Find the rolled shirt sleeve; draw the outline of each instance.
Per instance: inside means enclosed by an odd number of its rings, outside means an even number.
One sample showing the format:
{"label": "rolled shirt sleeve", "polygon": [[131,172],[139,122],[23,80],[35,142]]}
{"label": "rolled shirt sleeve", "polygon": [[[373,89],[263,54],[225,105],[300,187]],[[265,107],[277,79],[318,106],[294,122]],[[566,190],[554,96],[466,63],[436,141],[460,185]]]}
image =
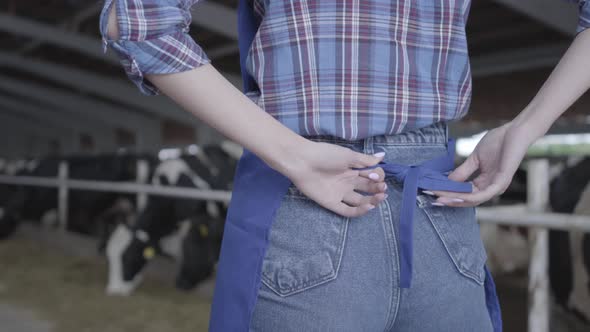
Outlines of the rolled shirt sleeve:
{"label": "rolled shirt sleeve", "polygon": [[[207,55],[188,33],[192,19],[190,9],[198,0],[106,0],[100,15],[100,31],[102,38],[104,53],[110,48],[116,53],[128,77],[139,89],[142,94],[149,95],[159,94],[157,87],[144,78],[144,74],[162,74],[186,71],[211,62]],[[113,3],[116,7],[116,12],[119,33],[119,37],[116,41],[107,36],[107,28],[109,12]]]}
{"label": "rolled shirt sleeve", "polygon": [[579,18],[576,33],[579,33],[590,27],[590,1],[586,0],[580,0],[578,1],[579,7]]}

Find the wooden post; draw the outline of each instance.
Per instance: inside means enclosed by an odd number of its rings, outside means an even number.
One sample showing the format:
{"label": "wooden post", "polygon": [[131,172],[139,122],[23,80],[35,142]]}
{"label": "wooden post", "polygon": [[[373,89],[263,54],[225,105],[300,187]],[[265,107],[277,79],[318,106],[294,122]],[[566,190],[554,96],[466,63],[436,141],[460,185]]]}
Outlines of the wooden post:
{"label": "wooden post", "polygon": [[[147,161],[141,159],[137,161],[136,176],[136,180],[138,184],[145,184],[148,182],[149,170],[149,165]],[[147,204],[147,192],[137,191],[137,213],[140,213],[144,209]]]}
{"label": "wooden post", "polygon": [[65,232],[67,228],[68,208],[68,190],[67,186],[68,174],[68,165],[66,161],[61,161],[59,165],[58,172],[59,185],[58,188],[58,215],[59,227],[60,231]]}
{"label": "wooden post", "polygon": [[[549,332],[550,309],[549,296],[548,265],[548,229],[535,227],[529,229],[529,240],[531,256],[529,268],[528,305],[529,309],[528,324],[528,332]],[[545,212],[549,198],[549,164],[547,158],[528,161],[527,190],[527,206],[530,212]]]}

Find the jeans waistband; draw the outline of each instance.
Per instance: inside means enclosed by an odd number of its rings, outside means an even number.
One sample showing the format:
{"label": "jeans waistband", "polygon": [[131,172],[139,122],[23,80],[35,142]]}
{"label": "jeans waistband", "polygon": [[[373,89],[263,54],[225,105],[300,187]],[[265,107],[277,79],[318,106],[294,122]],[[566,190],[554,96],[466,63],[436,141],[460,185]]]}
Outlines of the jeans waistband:
{"label": "jeans waistband", "polygon": [[364,139],[356,140],[346,140],[342,138],[327,135],[311,136],[306,136],[307,139],[314,141],[330,143],[342,145],[359,145],[363,146],[375,144],[386,145],[433,145],[446,144],[448,141],[448,126],[446,122],[442,121],[423,127],[407,131],[397,134],[372,136]]}

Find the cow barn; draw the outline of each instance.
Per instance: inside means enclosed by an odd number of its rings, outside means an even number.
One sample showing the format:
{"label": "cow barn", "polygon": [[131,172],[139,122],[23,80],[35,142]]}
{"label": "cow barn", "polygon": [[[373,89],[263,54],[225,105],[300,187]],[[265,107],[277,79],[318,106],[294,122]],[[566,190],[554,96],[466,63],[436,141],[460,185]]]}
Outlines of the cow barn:
{"label": "cow barn", "polygon": [[[242,149],[164,96],[142,96],[128,79],[114,53],[102,53],[98,26],[102,0],[4,0],[0,5],[0,162],[0,332],[142,331],[153,332],[207,331],[217,263],[234,173]],[[590,93],[586,93],[556,122],[547,135],[532,146],[506,193],[477,208],[480,230],[501,302],[504,331],[590,331]],[[457,164],[466,158],[486,131],[514,118],[532,99],[574,37],[578,9],[574,1],[563,0],[472,0],[466,31],[473,79],[473,92],[468,116],[451,125],[450,132],[457,140]],[[237,23],[237,0],[205,0],[194,5],[190,33],[229,82],[242,91]]]}

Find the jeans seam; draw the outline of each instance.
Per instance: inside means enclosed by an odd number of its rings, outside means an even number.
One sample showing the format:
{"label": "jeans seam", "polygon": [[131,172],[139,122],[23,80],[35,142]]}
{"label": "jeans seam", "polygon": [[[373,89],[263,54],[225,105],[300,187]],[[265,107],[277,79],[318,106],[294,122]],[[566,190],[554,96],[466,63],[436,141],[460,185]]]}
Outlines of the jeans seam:
{"label": "jeans seam", "polygon": [[422,210],[426,215],[435,231],[440,239],[445,249],[453,264],[460,273],[467,278],[472,280],[480,285],[484,284],[483,276],[478,275],[471,271],[464,268],[456,259],[448,247],[446,242],[442,239],[445,237],[441,234],[441,231],[434,221],[434,217],[428,209],[423,208]]}
{"label": "jeans seam", "polygon": [[[399,285],[399,275],[395,272],[399,270],[399,261],[395,228],[393,224],[391,207],[386,198],[380,205],[380,209],[381,223],[384,230],[384,239],[389,252],[393,253],[390,260],[390,273],[391,277],[390,281],[391,289],[390,299],[387,314],[386,322],[384,331],[386,332],[392,329],[395,324],[400,303],[400,297],[399,288],[394,285]],[[375,147],[382,146],[393,146],[398,144],[392,144],[374,141],[373,137],[368,137],[364,143],[364,153],[375,154]],[[388,233],[388,227],[391,231],[391,237]]]}
{"label": "jeans seam", "polygon": [[[399,268],[399,261],[395,228],[393,224],[391,209],[388,201],[384,199],[383,203],[386,204],[380,207],[382,225],[384,229],[384,236],[389,252],[393,252],[392,259],[390,260],[391,284],[392,294],[391,294],[386,323],[385,331],[391,330],[395,323],[399,306],[399,301],[400,295],[398,290],[399,288],[395,286],[399,283],[399,277],[396,272]],[[387,230],[388,226],[391,230],[391,238],[388,234]]]}
{"label": "jeans seam", "polygon": [[287,297],[294,294],[299,293],[333,280],[337,278],[345,248],[348,228],[350,222],[350,218],[345,218],[341,221],[344,223],[343,230],[339,239],[339,255],[335,265],[332,273],[321,276],[303,283],[298,287],[275,288],[273,281],[265,273],[261,268],[261,279],[264,284],[276,294],[281,297]]}
{"label": "jeans seam", "polygon": [[[396,280],[395,265],[400,263],[394,262],[397,258],[395,258],[390,261],[391,286],[392,292],[390,298],[385,327],[385,331],[390,330],[389,326],[393,326],[395,319],[399,302],[393,304],[399,297],[395,295],[396,289],[394,286],[396,283],[395,278]],[[388,202],[385,199],[380,206],[379,210],[381,219],[381,224],[384,230],[384,239],[389,252],[393,251],[397,253],[397,247],[394,242],[393,246],[387,232],[387,225],[390,225],[393,233],[393,240],[395,243],[395,235],[391,219],[391,210]],[[375,153],[375,145],[371,136],[364,141],[364,153],[373,154]],[[392,315],[392,310],[395,305],[395,313]],[[395,254],[391,256],[398,257]]]}

